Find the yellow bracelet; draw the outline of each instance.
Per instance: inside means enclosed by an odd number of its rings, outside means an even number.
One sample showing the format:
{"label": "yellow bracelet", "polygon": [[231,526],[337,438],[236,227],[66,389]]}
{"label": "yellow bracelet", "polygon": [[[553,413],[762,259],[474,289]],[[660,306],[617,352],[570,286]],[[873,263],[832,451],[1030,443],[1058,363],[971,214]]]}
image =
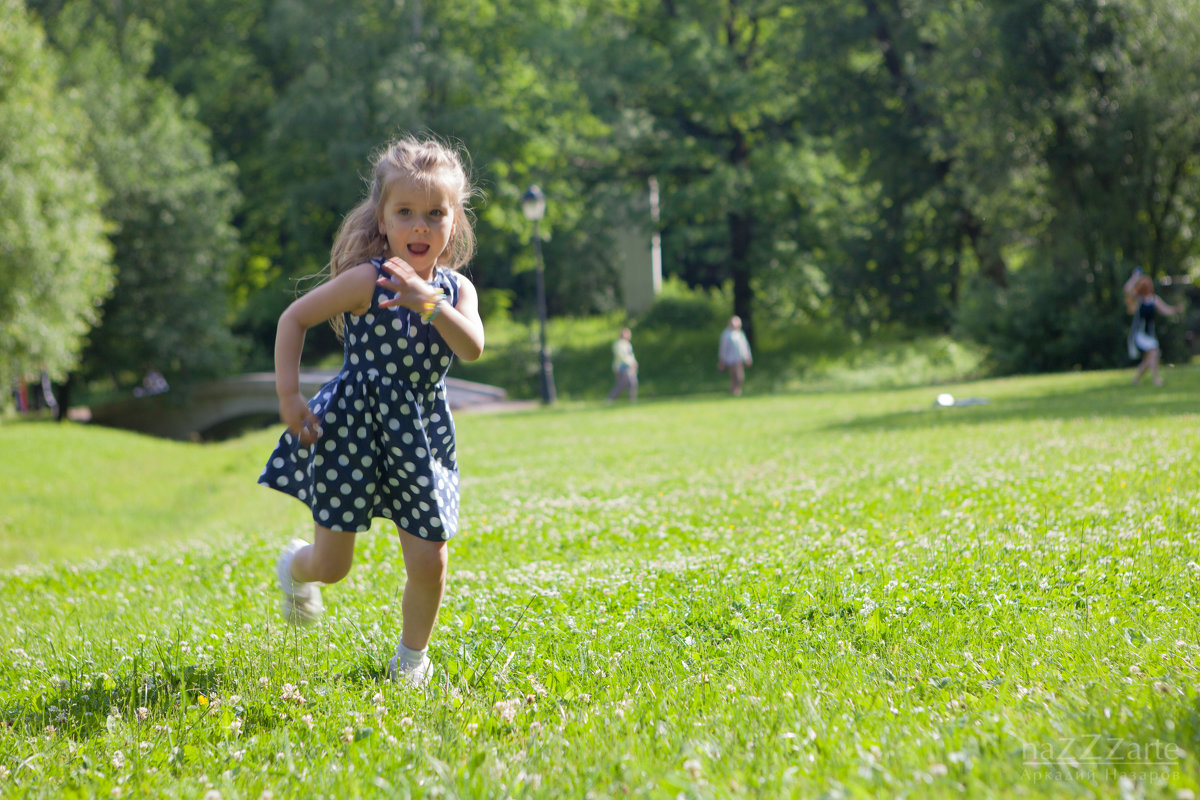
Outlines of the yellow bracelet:
{"label": "yellow bracelet", "polygon": [[424,302],[421,317],[422,322],[429,324],[435,318],[440,311],[440,305],[445,299],[445,295],[443,291],[437,290],[430,299]]}

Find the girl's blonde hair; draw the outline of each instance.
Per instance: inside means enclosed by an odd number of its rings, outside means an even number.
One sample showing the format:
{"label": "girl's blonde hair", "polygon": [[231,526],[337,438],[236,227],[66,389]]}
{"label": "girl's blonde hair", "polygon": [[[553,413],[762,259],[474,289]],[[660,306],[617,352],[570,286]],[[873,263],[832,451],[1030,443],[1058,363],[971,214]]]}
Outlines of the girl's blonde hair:
{"label": "girl's blonde hair", "polygon": [[[382,206],[391,182],[402,177],[426,185],[434,185],[448,189],[454,200],[454,228],[449,245],[439,265],[456,271],[467,264],[475,252],[476,240],[469,211],[470,200],[478,194],[469,176],[465,152],[433,138],[422,139],[406,136],[391,142],[375,155],[367,196],[347,214],[337,232],[325,272],[326,278],[332,278],[368,259],[382,255],[387,245],[386,237],[379,230],[383,210]],[[343,332],[343,321],[340,315],[330,321],[340,339]]]}

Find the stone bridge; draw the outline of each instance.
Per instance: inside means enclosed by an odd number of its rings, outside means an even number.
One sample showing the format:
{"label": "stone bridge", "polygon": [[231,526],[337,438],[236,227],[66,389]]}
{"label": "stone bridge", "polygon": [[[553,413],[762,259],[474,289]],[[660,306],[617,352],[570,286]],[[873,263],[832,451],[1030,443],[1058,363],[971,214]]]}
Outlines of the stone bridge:
{"label": "stone bridge", "polygon": [[[235,429],[239,424],[247,426],[257,421],[266,424],[278,420],[278,399],[276,395],[274,373],[251,373],[183,388],[147,397],[131,397],[91,408],[91,423],[180,440],[212,438],[217,431]],[[448,396],[452,410],[474,409],[504,403],[508,397],[504,390],[494,386],[447,377]],[[300,392],[310,398],[326,382],[337,375],[337,370],[300,372]]]}

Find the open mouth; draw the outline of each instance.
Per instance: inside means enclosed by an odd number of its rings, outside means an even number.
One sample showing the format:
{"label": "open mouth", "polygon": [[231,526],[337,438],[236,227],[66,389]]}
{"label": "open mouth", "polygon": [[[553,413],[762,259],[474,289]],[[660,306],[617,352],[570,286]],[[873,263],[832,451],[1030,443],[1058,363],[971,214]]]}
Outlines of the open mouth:
{"label": "open mouth", "polygon": [[430,245],[426,243],[411,243],[406,247],[410,253],[416,256],[421,256],[426,254],[430,250]]}

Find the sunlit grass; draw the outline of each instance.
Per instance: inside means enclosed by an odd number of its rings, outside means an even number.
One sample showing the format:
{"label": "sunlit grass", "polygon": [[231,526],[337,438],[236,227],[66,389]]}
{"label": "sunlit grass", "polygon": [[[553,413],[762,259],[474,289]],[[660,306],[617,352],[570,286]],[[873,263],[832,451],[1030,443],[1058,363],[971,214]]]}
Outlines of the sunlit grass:
{"label": "sunlit grass", "polygon": [[[1178,800],[1200,789],[1200,640],[1195,608],[1200,577],[1199,370],[1171,370],[1166,388],[1128,387],[1126,373],[1094,373],[879,392],[822,393],[594,406],[457,418],[464,475],[463,533],[453,546],[448,594],[432,649],[440,674],[427,695],[389,685],[382,678],[398,634],[402,562],[384,524],[361,537],[351,578],[326,592],[328,617],[313,629],[287,629],[278,620],[271,564],[285,537],[308,529],[304,510],[253,484],[274,434],[255,434],[224,445],[181,445],[87,429],[19,425],[0,428],[0,452],[36,461],[37,488],[2,496],[3,545],[12,560],[0,579],[10,622],[0,630],[0,790],[17,796],[274,797],[473,797],[1156,796]],[[943,391],[988,402],[940,410],[932,400]],[[87,521],[86,507],[103,509],[82,541],[62,533]],[[162,535],[148,542],[142,517],[154,517]],[[115,468],[136,461],[135,478]]]}
{"label": "sunlit grass", "polygon": [[289,505],[253,492],[253,463],[276,432],[266,432],[241,440],[205,446],[166,441],[115,430],[42,422],[0,425],[0,483],[3,499],[0,503],[0,562],[9,565],[58,558],[89,557],[119,548],[152,548],[161,542],[175,547],[181,539],[259,528],[288,509]]}

